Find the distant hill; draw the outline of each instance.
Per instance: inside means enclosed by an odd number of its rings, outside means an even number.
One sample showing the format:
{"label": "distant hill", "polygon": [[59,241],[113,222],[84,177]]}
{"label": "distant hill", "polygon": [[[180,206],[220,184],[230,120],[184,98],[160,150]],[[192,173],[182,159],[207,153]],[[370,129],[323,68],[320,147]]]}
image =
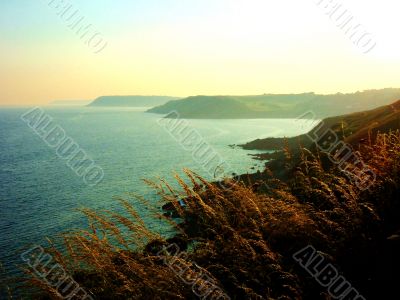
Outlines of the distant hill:
{"label": "distant hill", "polygon": [[97,98],[87,106],[116,107],[152,107],[164,104],[169,101],[178,99],[177,97],[161,96],[102,96]]}
{"label": "distant hill", "polygon": [[210,119],[225,118],[297,118],[307,111],[312,110],[317,118],[324,118],[337,115],[341,115],[374,108],[391,103],[400,98],[400,89],[387,88],[379,90],[368,90],[360,92],[345,94],[340,93],[329,95],[320,95],[313,93],[291,94],[267,94],[256,96],[194,96],[179,100],[167,102],[163,105],[152,108],[147,112],[161,114],[167,114],[172,111],[177,111],[182,118],[191,118],[195,119],[210,118]]}
{"label": "distant hill", "polygon": [[[178,111],[181,117],[188,118],[238,118],[238,113],[244,118],[250,118],[255,115],[255,112],[244,103],[232,97],[222,96],[215,97],[199,96],[191,97],[181,100],[171,101],[161,106],[155,107],[147,111],[153,113],[166,114],[174,110]],[[262,117],[262,112],[260,112],[259,117]]]}
{"label": "distant hill", "polygon": [[53,105],[68,106],[84,106],[88,105],[91,101],[89,100],[57,100],[49,103],[49,105]]}
{"label": "distant hill", "polygon": [[273,138],[259,139],[241,146],[245,149],[260,150],[280,150],[286,145],[293,149],[298,148],[299,144],[305,147],[311,146],[312,142],[309,136],[315,136],[316,140],[330,129],[333,130],[340,139],[349,144],[356,145],[361,142],[367,141],[371,136],[371,140],[376,136],[378,132],[385,133],[391,130],[400,130],[400,100],[389,105],[383,106],[372,110],[354,113],[341,116],[327,118],[323,120],[307,134],[304,134],[297,137],[287,138]]}

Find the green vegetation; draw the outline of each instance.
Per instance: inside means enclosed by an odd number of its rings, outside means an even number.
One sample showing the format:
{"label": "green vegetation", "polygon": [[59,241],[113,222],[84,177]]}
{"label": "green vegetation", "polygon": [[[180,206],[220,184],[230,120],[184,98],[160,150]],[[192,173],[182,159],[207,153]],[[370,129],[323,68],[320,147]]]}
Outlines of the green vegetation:
{"label": "green vegetation", "polygon": [[103,96],[97,98],[87,106],[96,106],[115,107],[113,106],[120,107],[151,107],[164,104],[169,101],[178,99],[176,97],[160,96]]}
{"label": "green vegetation", "polygon": [[297,137],[289,138],[272,138],[260,139],[241,145],[244,149],[261,150],[280,150],[287,146],[294,152],[299,145],[306,147],[310,147],[312,143],[310,136],[320,140],[325,132],[330,129],[335,132],[338,137],[348,143],[355,146],[360,142],[364,142],[368,139],[373,138],[380,132],[388,132],[392,130],[400,129],[400,100],[394,103],[368,111],[359,112],[342,116],[328,118],[323,120],[312,129],[309,133],[301,135]]}
{"label": "green vegetation", "polygon": [[370,90],[348,94],[339,93],[330,95],[320,95],[312,93],[294,94],[266,94],[258,96],[201,96],[189,97],[181,100],[171,101],[163,105],[148,110],[148,112],[162,114],[167,114],[173,111],[177,111],[182,118],[277,118],[297,118],[309,110],[314,112],[317,118],[322,118],[346,114],[350,113],[374,108],[391,103],[396,100],[400,99],[400,89]]}

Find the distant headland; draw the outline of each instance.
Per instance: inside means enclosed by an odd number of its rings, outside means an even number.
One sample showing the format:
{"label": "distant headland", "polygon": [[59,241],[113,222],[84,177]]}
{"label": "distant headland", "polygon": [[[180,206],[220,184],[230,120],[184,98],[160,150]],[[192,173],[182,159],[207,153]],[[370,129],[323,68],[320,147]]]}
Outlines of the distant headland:
{"label": "distant headland", "polygon": [[162,105],[168,102],[168,101],[180,99],[178,97],[162,96],[150,96],[130,95],[125,96],[102,96],[97,98],[91,102],[88,106],[105,107],[152,107]]}

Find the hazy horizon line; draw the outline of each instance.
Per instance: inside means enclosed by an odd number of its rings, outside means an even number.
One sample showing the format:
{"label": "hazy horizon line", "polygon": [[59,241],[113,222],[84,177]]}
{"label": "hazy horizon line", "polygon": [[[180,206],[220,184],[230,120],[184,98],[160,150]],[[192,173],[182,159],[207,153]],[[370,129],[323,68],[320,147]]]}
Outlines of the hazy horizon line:
{"label": "hazy horizon line", "polygon": [[200,96],[209,97],[230,97],[248,97],[252,96],[273,95],[294,95],[309,94],[324,95],[349,94],[353,94],[362,92],[391,89],[400,89],[400,87],[385,87],[383,88],[378,88],[360,89],[356,91],[350,92],[346,92],[324,93],[317,93],[313,91],[303,92],[291,92],[268,93],[268,92],[260,94],[259,93],[251,94],[199,94],[195,94],[187,96],[173,96],[167,95],[147,94],[117,94],[101,95],[96,97],[92,99],[58,99],[49,101],[45,103],[39,102],[28,104],[4,104],[0,103],[0,107],[4,108],[11,107],[32,107],[38,105],[42,105],[46,106],[50,105],[55,102],[60,102],[64,101],[71,102],[91,102],[95,100],[100,97],[120,97],[129,96],[152,97],[169,97],[181,99],[185,99],[191,97],[196,97]]}

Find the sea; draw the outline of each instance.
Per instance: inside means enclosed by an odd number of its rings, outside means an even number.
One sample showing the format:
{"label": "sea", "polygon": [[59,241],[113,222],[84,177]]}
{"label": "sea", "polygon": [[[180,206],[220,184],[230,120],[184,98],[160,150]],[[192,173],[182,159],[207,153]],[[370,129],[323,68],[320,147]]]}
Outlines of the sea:
{"label": "sea", "polygon": [[[21,250],[31,245],[47,245],[46,238],[54,238],[69,230],[83,228],[88,225],[85,218],[79,209],[88,208],[99,210],[121,211],[121,204],[115,199],[120,198],[130,201],[142,215],[149,228],[166,236],[173,230],[152,214],[145,212],[146,208],[133,195],[143,196],[155,210],[160,210],[160,201],[154,189],[145,184],[143,178],[157,182],[163,178],[173,186],[177,186],[173,174],[183,174],[183,169],[187,168],[210,180],[214,180],[212,173],[194,156],[193,152],[163,126],[163,116],[144,112],[146,108],[109,108],[48,106],[41,108],[94,162],[104,173],[102,180],[96,185],[89,185],[67,165],[66,160],[59,156],[54,148],[50,146],[20,117],[32,108],[8,108],[0,109],[0,262],[2,266],[1,277],[18,275],[24,263],[20,255]],[[280,119],[254,119],[194,120],[185,120],[185,126],[196,133],[197,138],[205,143],[239,174],[249,173],[262,170],[265,163],[254,159],[252,155],[262,151],[248,151],[231,145],[242,144],[259,138],[274,137],[291,137],[307,132],[313,124],[306,120]]]}

